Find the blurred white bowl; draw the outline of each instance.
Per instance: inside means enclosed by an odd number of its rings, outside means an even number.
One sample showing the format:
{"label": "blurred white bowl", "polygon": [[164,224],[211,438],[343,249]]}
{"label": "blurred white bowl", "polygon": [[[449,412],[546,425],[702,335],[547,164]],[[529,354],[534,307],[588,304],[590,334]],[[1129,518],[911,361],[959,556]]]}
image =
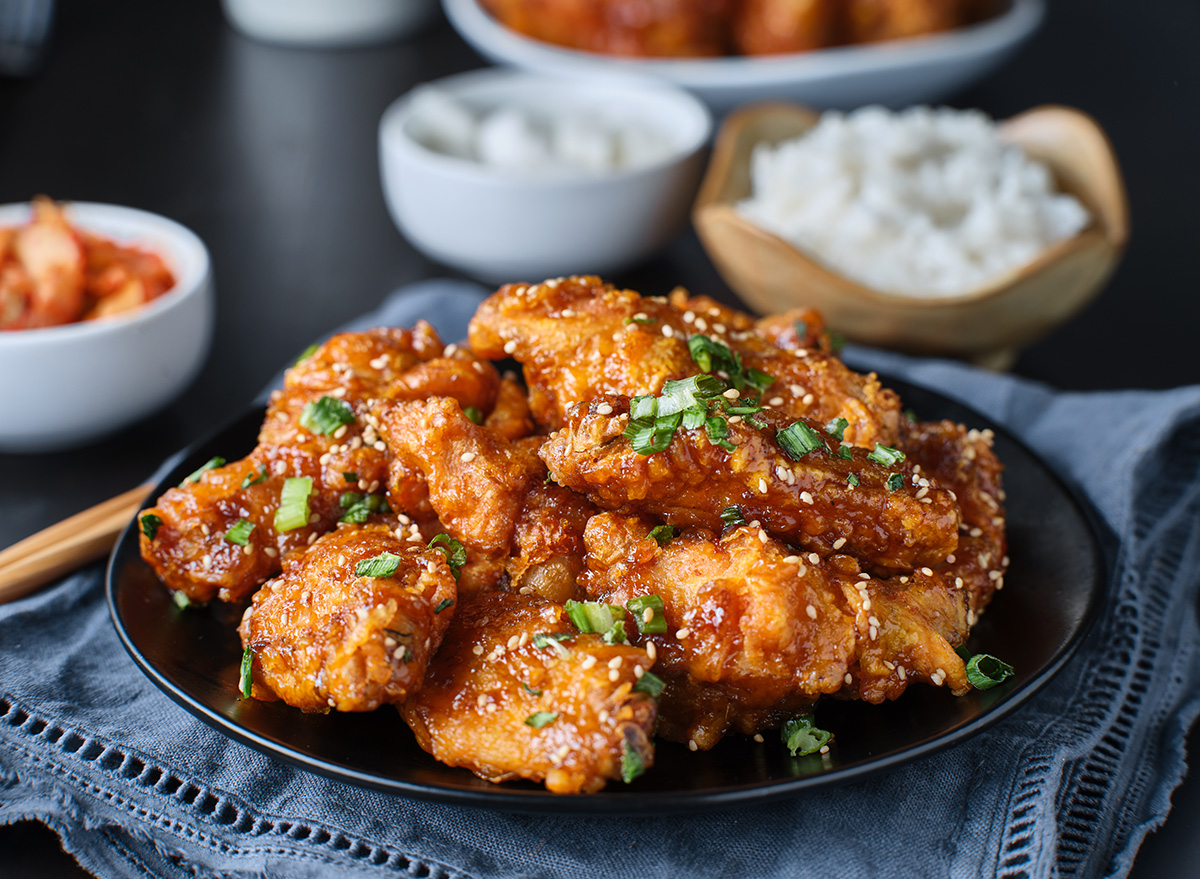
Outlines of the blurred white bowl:
{"label": "blurred white bowl", "polygon": [[637,77],[569,80],[488,68],[443,79],[432,84],[478,113],[503,106],[534,114],[618,111],[632,122],[642,122],[669,140],[670,154],[652,165],[602,173],[573,172],[525,173],[503,170],[431,150],[416,139],[414,91],[398,99],[382,114],[379,139],[382,185],[390,214],[402,233],[425,255],[489,282],[532,281],[570,273],[608,274],[641,260],[668,242],[684,226],[702,169],[701,150],[708,140],[713,122],[703,103],[681,90]]}
{"label": "blurred white bowl", "polygon": [[[81,445],[150,414],[178,394],[197,375],[211,344],[215,309],[209,255],[201,240],[186,227],[163,217],[127,207],[77,202],[65,205],[70,224],[124,244],[135,245],[160,255],[177,280],[174,287],[149,303],[119,316],[53,327],[0,332],[0,408],[9,415],[0,421],[0,452],[41,452]],[[0,205],[0,226],[18,225],[30,218],[29,204]]]}
{"label": "blurred white bowl", "polygon": [[434,8],[433,0],[221,0],[224,11],[231,24],[246,37],[272,43],[320,48],[338,48],[383,43],[416,30],[429,19]]}
{"label": "blurred white bowl", "polygon": [[444,11],[453,26],[468,43],[490,60],[549,75],[572,76],[617,71],[653,76],[690,90],[720,114],[749,101],[787,100],[819,108],[849,109],[865,104],[877,103],[896,108],[937,101],[978,80],[1008,59],[1036,30],[1044,16],[1045,0],[1013,0],[1008,10],[987,21],[951,31],[921,37],[774,56],[679,59],[622,58],[570,49],[528,38],[501,25],[481,8],[477,0],[443,0]]}

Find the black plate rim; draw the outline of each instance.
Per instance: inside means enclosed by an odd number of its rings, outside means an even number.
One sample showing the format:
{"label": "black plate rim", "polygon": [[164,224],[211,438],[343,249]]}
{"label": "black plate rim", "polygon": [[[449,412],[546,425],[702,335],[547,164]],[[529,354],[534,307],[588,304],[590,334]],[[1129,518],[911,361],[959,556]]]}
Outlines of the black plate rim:
{"label": "black plate rim", "polygon": [[[433,802],[517,812],[565,812],[588,815],[623,815],[690,812],[741,805],[765,803],[817,789],[842,785],[921,759],[951,747],[998,723],[1038,693],[1075,654],[1099,617],[1110,578],[1110,561],[1103,550],[1102,521],[1088,502],[1020,438],[967,405],[936,390],[882,375],[883,383],[905,395],[906,390],[930,394],[964,410],[975,424],[988,426],[1039,464],[1065,497],[1084,526],[1096,572],[1083,617],[1068,641],[1045,663],[1042,669],[973,719],[953,729],[899,751],[855,764],[802,776],[719,788],[675,792],[642,791],[614,792],[611,787],[592,794],[566,795],[494,784],[486,788],[454,788],[416,783],[377,775],[321,760],[249,730],[212,708],[167,678],[145,657],[129,635],[118,610],[116,568],[122,549],[131,540],[136,543],[137,513],[124,528],[109,557],[105,573],[105,590],[110,616],[121,643],[140,670],[175,703],[217,731],[269,757],[279,759],[317,775],[356,786]],[[200,449],[253,415],[261,420],[263,405],[258,402],[168,459],[163,466],[169,470],[140,507],[145,510],[167,488],[175,484],[176,471]]]}

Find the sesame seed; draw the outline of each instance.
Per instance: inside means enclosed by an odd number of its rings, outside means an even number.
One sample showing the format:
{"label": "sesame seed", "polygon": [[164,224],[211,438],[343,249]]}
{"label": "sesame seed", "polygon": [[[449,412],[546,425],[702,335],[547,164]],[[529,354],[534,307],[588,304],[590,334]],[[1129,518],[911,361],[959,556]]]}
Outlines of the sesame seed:
{"label": "sesame seed", "polygon": [[906,669],[902,666],[898,666],[897,672],[901,681],[906,680]]}
{"label": "sesame seed", "polygon": [[820,561],[820,557],[814,552],[808,555],[808,562],[814,565],[819,565]]}
{"label": "sesame seed", "polygon": [[784,399],[779,396],[775,396],[768,401],[771,406],[780,406],[784,404]]}
{"label": "sesame seed", "polygon": [[920,570],[921,573],[926,576],[933,576],[933,571],[928,567],[922,567]]}
{"label": "sesame seed", "polygon": [[344,424],[337,428],[333,434],[335,439],[340,439],[345,436],[348,430],[348,426]]}
{"label": "sesame seed", "polygon": [[954,585],[956,589],[962,589],[964,584],[963,577],[956,577]]}
{"label": "sesame seed", "polygon": [[833,549],[837,550],[841,548],[845,545],[846,541],[846,537],[839,537],[832,545]]}
{"label": "sesame seed", "polygon": [[603,402],[596,407],[597,414],[604,415],[609,415],[613,413],[613,408],[608,402]]}
{"label": "sesame seed", "polygon": [[643,623],[647,624],[652,621],[655,614],[653,607],[646,607],[643,612],[642,617]]}
{"label": "sesame seed", "polygon": [[790,392],[795,396],[799,397],[805,392],[803,387],[797,384],[792,384],[789,388]]}
{"label": "sesame seed", "polygon": [[976,538],[980,537],[982,534],[982,530],[977,527],[969,529],[969,536]]}
{"label": "sesame seed", "polygon": [[319,463],[324,466],[328,464],[331,457],[330,453],[326,452],[319,457]]}
{"label": "sesame seed", "polygon": [[610,715],[607,709],[601,709],[597,716],[600,723],[605,723],[609,719]]}
{"label": "sesame seed", "polygon": [[998,570],[993,570],[988,572],[988,578],[994,581],[998,579],[1002,576],[1002,572]]}
{"label": "sesame seed", "polygon": [[796,555],[789,555],[784,557],[782,561],[789,564],[798,564],[800,561],[800,557]]}
{"label": "sesame seed", "polygon": [[862,602],[862,610],[865,612],[870,612],[872,605],[870,598],[864,596]]}
{"label": "sesame seed", "polygon": [[816,608],[812,604],[808,604],[806,608],[806,612],[809,618],[813,620],[817,619],[818,614]]}
{"label": "sesame seed", "polygon": [[620,656],[616,656],[607,663],[608,667],[611,669],[616,669],[620,667],[622,663],[622,659]]}
{"label": "sesame seed", "polygon": [[812,505],[814,504],[814,499],[810,492],[804,490],[801,494],[801,499],[805,504]]}
{"label": "sesame seed", "polygon": [[696,318],[694,312],[689,310],[685,312],[683,316],[683,320],[688,323],[694,322]]}
{"label": "sesame seed", "polygon": [[799,564],[797,571],[797,577],[804,577],[807,573],[807,567],[803,564]]}
{"label": "sesame seed", "polygon": [[736,424],[742,422],[742,417],[735,415],[728,418],[728,423],[732,425],[732,424]]}
{"label": "sesame seed", "polygon": [[675,634],[677,639],[682,640],[687,638],[690,634],[690,628],[680,628]]}
{"label": "sesame seed", "polygon": [[457,352],[458,348],[457,344],[451,343],[444,348],[443,355],[445,357],[451,357]]}
{"label": "sesame seed", "polygon": [[488,700],[488,696],[485,694],[480,694],[477,698],[477,706],[482,707],[487,704]]}
{"label": "sesame seed", "polygon": [[753,740],[758,743],[764,743],[764,738],[761,733],[757,733],[753,736]]}
{"label": "sesame seed", "polygon": [[878,619],[874,616],[870,616],[868,619],[869,624],[875,627],[880,627],[880,623]]}
{"label": "sesame seed", "polygon": [[877,639],[878,632],[877,627],[873,625],[869,627],[869,636],[871,640]]}
{"label": "sesame seed", "polygon": [[510,355],[516,351],[517,347],[517,343],[515,340],[511,340],[506,342],[503,348],[504,353]]}
{"label": "sesame seed", "polygon": [[956,556],[953,554],[949,554],[946,558],[946,562],[949,564],[954,564],[956,560]]}
{"label": "sesame seed", "polygon": [[765,531],[760,530],[758,534],[759,539],[762,544],[767,544],[769,538]]}
{"label": "sesame seed", "polygon": [[726,326],[722,323],[717,322],[713,324],[713,329],[716,333],[720,334],[724,334],[727,330]]}
{"label": "sesame seed", "polygon": [[620,674],[618,670],[613,669],[608,672],[608,678],[610,682],[616,682],[620,678]]}
{"label": "sesame seed", "polygon": [[673,334],[672,329],[669,325],[664,325],[662,328],[662,333],[664,337],[668,338],[672,338]]}
{"label": "sesame seed", "polygon": [[694,739],[689,739],[688,746],[689,750],[693,751],[693,752],[698,750],[698,745]]}
{"label": "sesame seed", "polygon": [[803,397],[801,401],[803,405],[807,406],[812,405],[815,399],[814,395],[811,393],[806,393]]}
{"label": "sesame seed", "polygon": [[318,535],[315,531],[308,536],[306,543],[311,546],[316,540]]}
{"label": "sesame seed", "polygon": [[477,656],[481,656],[483,654],[484,650],[482,645],[477,644],[472,647],[472,653]]}
{"label": "sesame seed", "polygon": [[461,455],[461,461],[465,463],[469,463],[473,461],[476,457],[476,452],[469,451],[465,452]]}
{"label": "sesame seed", "polygon": [[269,557],[274,558],[278,556],[278,550],[272,547],[266,547],[263,552]]}
{"label": "sesame seed", "polygon": [[819,753],[823,755],[827,755],[830,750],[828,744],[820,746]]}
{"label": "sesame seed", "polygon": [[254,551],[254,545],[247,543],[242,549],[243,555],[251,555]]}
{"label": "sesame seed", "polygon": [[708,327],[707,322],[703,318],[697,317],[695,323],[696,328],[702,332],[706,331]]}
{"label": "sesame seed", "polygon": [[506,645],[508,650],[515,650],[519,645],[519,636],[513,634],[508,640]]}
{"label": "sesame seed", "polygon": [[765,479],[760,477],[758,484],[758,491],[761,493],[766,493],[768,489],[767,483]]}
{"label": "sesame seed", "polygon": [[730,388],[723,392],[723,396],[728,399],[733,400],[740,398],[740,392],[735,388]]}
{"label": "sesame seed", "polygon": [[851,674],[848,671],[844,676],[844,684],[848,685],[852,684],[853,678]]}
{"label": "sesame seed", "polygon": [[588,670],[595,666],[597,662],[595,655],[587,655],[581,663],[581,668],[584,670]]}
{"label": "sesame seed", "polygon": [[634,670],[634,676],[636,680],[642,678],[645,673],[645,671],[641,665],[635,665]]}
{"label": "sesame seed", "polygon": [[273,472],[277,475],[282,475],[286,473],[287,469],[286,461],[279,460],[273,466]]}
{"label": "sesame seed", "polygon": [[316,513],[312,513],[308,519],[308,524],[314,525],[320,522],[320,515]]}
{"label": "sesame seed", "polygon": [[781,465],[777,465],[775,471],[776,476],[782,481],[787,481],[789,471]]}

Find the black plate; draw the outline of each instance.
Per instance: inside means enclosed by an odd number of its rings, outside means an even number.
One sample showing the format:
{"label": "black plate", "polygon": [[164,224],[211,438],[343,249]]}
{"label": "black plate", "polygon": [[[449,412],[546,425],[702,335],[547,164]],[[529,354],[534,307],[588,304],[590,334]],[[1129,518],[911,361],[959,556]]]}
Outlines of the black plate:
{"label": "black plate", "polygon": [[[957,698],[944,689],[917,685],[897,701],[880,706],[830,701],[818,705],[816,723],[836,734],[829,756],[790,757],[773,734],[761,744],[740,736],[730,736],[709,752],[692,753],[678,744],[659,742],[655,767],[631,785],[613,784],[597,795],[561,796],[526,782],[488,784],[464,770],[442,766],[421,750],[396,711],[386,707],[370,714],[306,715],[279,702],[239,701],[237,687],[241,648],[235,629],[242,609],[225,605],[180,611],[139,554],[135,520],[126,528],[110,560],[106,585],[111,614],[124,645],[142,670],[167,694],[205,723],[255,749],[342,781],[414,797],[502,809],[616,813],[677,811],[762,801],[861,777],[933,752],[972,736],[1019,706],[1048,681],[1078,645],[1101,606],[1105,581],[1104,561],[1090,515],[1045,464],[1009,434],[995,427],[997,453],[1006,466],[1011,566],[1005,584],[972,634],[970,648],[1004,658],[1015,666],[1016,677],[998,688]],[[226,428],[191,448],[150,497],[156,497],[215,454],[231,458],[253,447],[263,412],[257,406]],[[982,428],[988,420],[933,392],[892,381],[906,403],[924,418],[949,418]]]}

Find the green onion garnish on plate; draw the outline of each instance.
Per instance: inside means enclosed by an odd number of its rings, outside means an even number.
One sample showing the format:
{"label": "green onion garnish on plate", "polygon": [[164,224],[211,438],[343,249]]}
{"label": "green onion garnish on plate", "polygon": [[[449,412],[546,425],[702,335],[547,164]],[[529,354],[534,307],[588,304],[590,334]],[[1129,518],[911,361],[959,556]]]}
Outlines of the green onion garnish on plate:
{"label": "green onion garnish on plate", "polygon": [[312,491],[313,481],[311,477],[291,477],[286,479],[281,489],[280,504],[276,511],[273,524],[276,531],[283,532],[294,530],[307,525],[311,514],[308,499]]}

